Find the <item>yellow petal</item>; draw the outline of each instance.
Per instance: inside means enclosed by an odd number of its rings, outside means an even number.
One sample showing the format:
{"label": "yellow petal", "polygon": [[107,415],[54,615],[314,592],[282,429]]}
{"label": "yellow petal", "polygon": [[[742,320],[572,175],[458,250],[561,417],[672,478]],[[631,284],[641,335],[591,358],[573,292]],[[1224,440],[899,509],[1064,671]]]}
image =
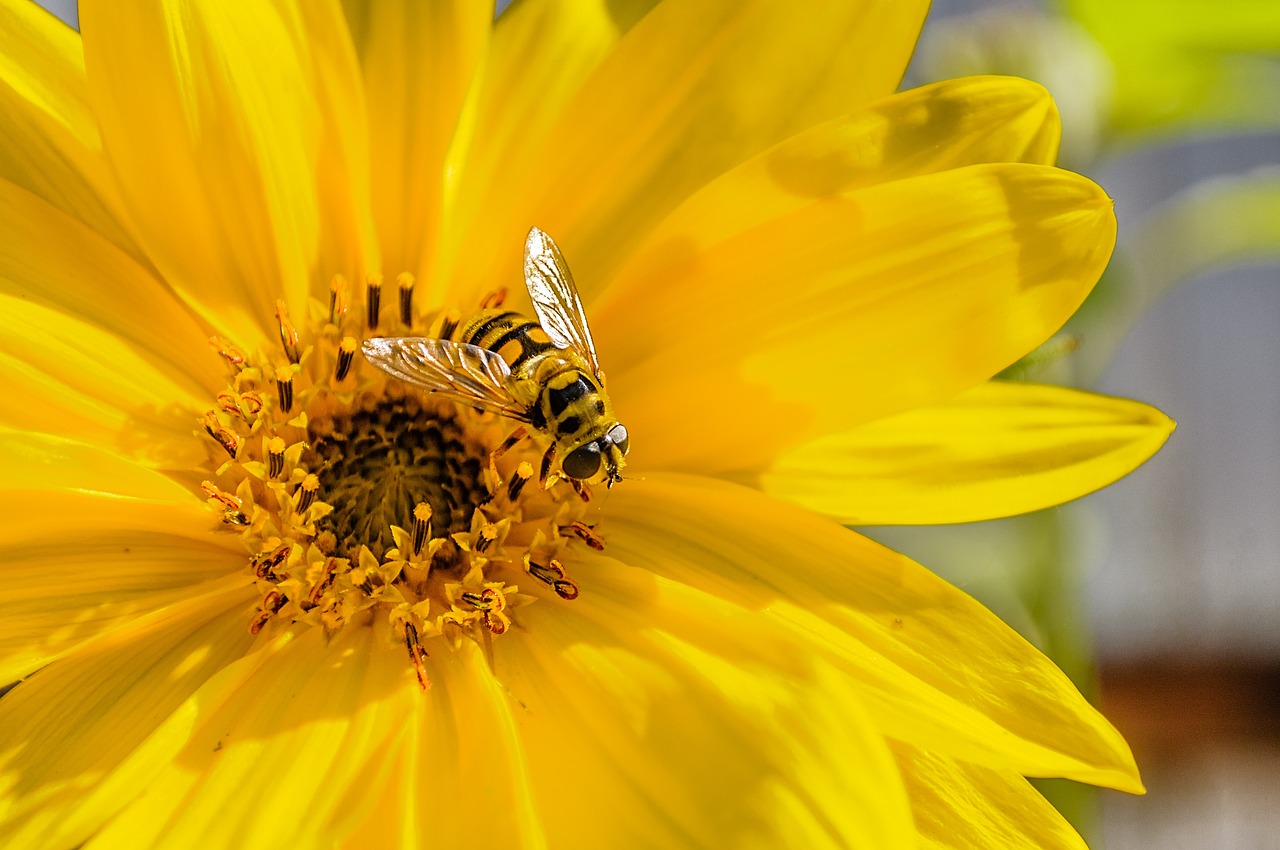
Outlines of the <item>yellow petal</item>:
{"label": "yellow petal", "polygon": [[[467,641],[457,650],[434,654],[427,665],[432,687],[425,693],[418,693],[403,716],[393,721],[405,731],[388,761],[389,768],[365,819],[343,846],[356,850],[370,847],[411,850],[431,846],[449,847],[479,844],[492,847],[541,848],[548,846],[525,768],[523,747],[512,717],[513,711],[523,711],[491,673],[482,651]],[[470,789],[467,794],[456,793],[459,788]]]}
{"label": "yellow petal", "polygon": [[[822,198],[751,228],[707,241],[700,236],[706,217],[673,216],[629,265],[612,297],[597,308],[598,339],[614,400],[633,437],[636,464],[712,472],[753,469],[801,441],[950,397],[990,377],[1049,337],[1078,306],[1102,272],[1114,242],[1115,220],[1110,201],[1096,185],[1075,174],[1039,165],[999,164],[972,166]],[[688,415],[671,420],[672,399],[689,406]],[[717,208],[699,201],[699,211]]]}
{"label": "yellow petal", "polygon": [[353,275],[376,263],[376,247],[359,244],[368,210],[356,174],[365,167],[362,114],[352,99],[360,93],[354,56],[337,6],[318,0],[302,10],[287,2],[230,4],[208,0],[168,0],[122,13],[110,2],[83,2],[80,12],[91,101],[101,129],[105,151],[118,177],[141,241],[161,272],[222,332],[250,341],[258,330],[270,335],[274,300],[282,294],[299,313],[313,282],[326,281],[337,271]]}
{"label": "yellow petal", "polygon": [[80,846],[126,798],[92,803],[91,793],[202,683],[245,652],[252,641],[246,627],[252,593],[237,576],[220,589],[177,604],[104,635],[75,654],[43,669],[0,700],[0,727],[6,731],[0,742],[0,845],[36,849]]}
{"label": "yellow petal", "polygon": [[383,646],[370,628],[346,627],[328,641],[320,629],[312,629],[291,641],[282,641],[225,671],[175,711],[139,752],[163,751],[167,757],[160,769],[151,771],[141,756],[123,764],[85,804],[101,813],[113,806],[120,809],[87,846],[93,848],[240,848],[248,835],[265,846],[331,847],[350,834],[380,783],[380,772],[393,760],[405,736],[404,722],[422,697],[401,646]]}
{"label": "yellow petal", "polygon": [[661,3],[627,31],[607,57],[600,61],[542,136],[518,137],[531,152],[503,163],[485,186],[471,186],[465,173],[459,195],[459,226],[466,229],[454,272],[466,281],[507,282],[518,270],[524,235],[532,224],[543,228],[561,242],[587,295],[604,270],[684,198],[721,173],[796,132],[890,93],[898,84],[924,17],[926,4],[919,2],[880,3],[860,0],[825,5],[809,14],[798,14],[793,5],[772,0],[677,2]]}
{"label": "yellow petal", "polygon": [[494,641],[495,671],[517,707],[513,714],[526,748],[529,771],[551,847],[580,847],[602,842],[612,847],[902,847],[910,845],[911,828],[901,784],[881,738],[869,722],[851,680],[812,655],[798,654],[788,637],[750,613],[710,595],[600,556],[583,556],[574,565],[584,593],[575,604],[552,598],[519,610],[519,639]]}
{"label": "yellow petal", "polygon": [[[386,270],[393,272],[408,271],[429,282],[429,261],[434,258],[445,205],[446,157],[457,132],[464,143],[467,128],[462,119],[463,104],[482,63],[493,22],[493,5],[479,0],[449,0],[423,3],[412,0],[354,0],[345,3],[362,68],[372,154],[371,158],[373,207]],[[521,103],[518,93],[508,92],[503,97],[512,109]],[[423,303],[429,303],[429,293],[423,293]]]}
{"label": "yellow petal", "polygon": [[156,464],[177,462],[204,452],[192,436],[198,411],[210,402],[173,381],[154,357],[143,354],[107,330],[45,308],[22,297],[0,294],[0,365],[6,375],[5,393],[0,394],[0,426],[70,437]]}
{"label": "yellow petal", "polygon": [[12,182],[89,226],[107,239],[137,256],[137,249],[120,220],[120,201],[102,153],[96,123],[89,106],[81,43],[78,33],[30,0],[3,0],[0,4],[0,35],[6,47],[0,55],[0,113],[5,116],[4,134],[0,141],[0,179]]}
{"label": "yellow petal", "polygon": [[980,521],[1032,511],[1070,501],[1120,479],[1150,457],[1166,440],[1175,426],[1163,413],[1142,403],[1053,386],[987,382],[941,405],[919,409],[815,440],[784,453],[758,480],[764,491],[851,524],[932,524]]}
{"label": "yellow petal", "polygon": [[234,538],[211,536],[212,514],[193,494],[164,477],[111,454],[71,442],[37,435],[0,432],[0,455],[6,459],[0,480],[0,581],[8,613],[0,622],[0,681],[8,682],[26,675],[116,627],[200,592],[194,586],[215,580],[242,567],[246,558]]}
{"label": "yellow petal", "polygon": [[906,783],[920,839],[917,845],[922,850],[973,850],[1087,850],[1085,843],[1070,825],[1024,778],[1016,774],[979,767],[932,754],[901,743],[895,743],[892,748]]}
{"label": "yellow petal", "polygon": [[670,579],[696,587],[796,629],[816,655],[826,656],[859,681],[858,695],[883,733],[927,750],[977,764],[1030,776],[1062,776],[1124,790],[1140,790],[1131,754],[1122,738],[1050,661],[978,603],[908,559],[830,521],[745,488],[702,478],[651,473],[611,492],[607,535],[610,555]]}
{"label": "yellow petal", "polygon": [[110,333],[146,360],[150,366],[191,392],[206,393],[223,384],[223,365],[207,343],[208,332],[184,306],[169,287],[131,257],[87,227],[15,185],[0,181],[0,294],[20,297],[24,302],[46,306]]}

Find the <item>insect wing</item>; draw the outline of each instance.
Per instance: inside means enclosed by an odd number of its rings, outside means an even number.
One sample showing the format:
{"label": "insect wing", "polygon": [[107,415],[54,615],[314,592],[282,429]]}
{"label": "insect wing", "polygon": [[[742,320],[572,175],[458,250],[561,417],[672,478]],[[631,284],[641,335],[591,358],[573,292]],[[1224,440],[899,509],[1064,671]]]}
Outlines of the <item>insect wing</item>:
{"label": "insect wing", "polygon": [[508,363],[494,352],[472,345],[432,338],[407,337],[403,338],[375,338],[364,341],[362,348],[367,360],[394,377],[450,400],[470,405],[514,419],[528,421],[528,409],[512,392],[512,377]]}
{"label": "insect wing", "polygon": [[599,374],[597,355],[578,292],[563,256],[555,242],[545,233],[536,227],[531,229],[526,241],[524,265],[526,285],[541,326],[557,347],[575,350],[584,356],[595,374]]}

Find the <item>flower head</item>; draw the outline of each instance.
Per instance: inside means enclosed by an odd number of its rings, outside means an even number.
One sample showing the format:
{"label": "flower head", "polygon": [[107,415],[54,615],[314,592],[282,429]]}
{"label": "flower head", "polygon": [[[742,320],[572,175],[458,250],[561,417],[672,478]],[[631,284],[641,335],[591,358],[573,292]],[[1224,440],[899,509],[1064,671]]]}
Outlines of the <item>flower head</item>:
{"label": "flower head", "polygon": [[[497,846],[1073,846],[1079,840],[1021,777],[1060,776],[1139,791],[1126,744],[1048,661],[967,596],[840,522],[950,522],[1025,511],[1079,496],[1128,472],[1158,447],[1172,426],[1151,407],[1062,389],[987,382],[1058,329],[1097,280],[1115,237],[1110,200],[1087,179],[1052,168],[1057,116],[1042,89],[1013,79],[973,78],[893,95],[924,13],[922,4],[849,2],[808,18],[777,2],[518,3],[495,22],[482,3],[440,3],[82,4],[83,40],[22,0],[3,0],[0,16],[12,54],[0,69],[6,120],[0,162],[0,351],[10,371],[3,398],[4,681],[19,681],[0,704],[0,838],[14,846],[444,846],[478,841]],[[595,493],[548,438],[576,428],[528,414],[524,439],[505,400],[475,405],[383,374],[358,353],[367,339],[472,340],[496,373],[559,347],[554,327],[535,323],[521,283],[521,249],[533,225],[555,235],[579,283],[600,366],[529,374],[513,398],[580,399],[606,388],[631,437],[626,481]]]}

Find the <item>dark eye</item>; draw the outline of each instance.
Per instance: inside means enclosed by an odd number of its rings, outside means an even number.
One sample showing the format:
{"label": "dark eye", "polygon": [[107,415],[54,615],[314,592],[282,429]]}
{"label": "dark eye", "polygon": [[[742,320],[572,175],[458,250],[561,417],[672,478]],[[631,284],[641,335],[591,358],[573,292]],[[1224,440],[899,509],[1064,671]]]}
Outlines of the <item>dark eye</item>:
{"label": "dark eye", "polygon": [[582,480],[590,478],[596,474],[600,467],[601,457],[599,446],[595,443],[589,443],[578,448],[565,457],[562,466],[564,473],[571,478]]}
{"label": "dark eye", "polygon": [[627,431],[624,426],[620,424],[616,424],[607,434],[608,439],[616,446],[623,455],[627,454],[629,447],[629,436]]}

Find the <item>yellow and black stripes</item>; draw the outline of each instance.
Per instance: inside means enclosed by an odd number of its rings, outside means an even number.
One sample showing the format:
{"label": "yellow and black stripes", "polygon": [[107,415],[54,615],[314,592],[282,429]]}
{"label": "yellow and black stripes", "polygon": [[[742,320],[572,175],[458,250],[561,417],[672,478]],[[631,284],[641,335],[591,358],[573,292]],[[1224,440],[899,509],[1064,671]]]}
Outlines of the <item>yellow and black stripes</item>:
{"label": "yellow and black stripes", "polygon": [[480,347],[494,352],[506,361],[514,374],[519,374],[528,366],[533,358],[554,348],[550,338],[537,323],[513,311],[485,310],[457,329],[452,337],[455,341]]}

